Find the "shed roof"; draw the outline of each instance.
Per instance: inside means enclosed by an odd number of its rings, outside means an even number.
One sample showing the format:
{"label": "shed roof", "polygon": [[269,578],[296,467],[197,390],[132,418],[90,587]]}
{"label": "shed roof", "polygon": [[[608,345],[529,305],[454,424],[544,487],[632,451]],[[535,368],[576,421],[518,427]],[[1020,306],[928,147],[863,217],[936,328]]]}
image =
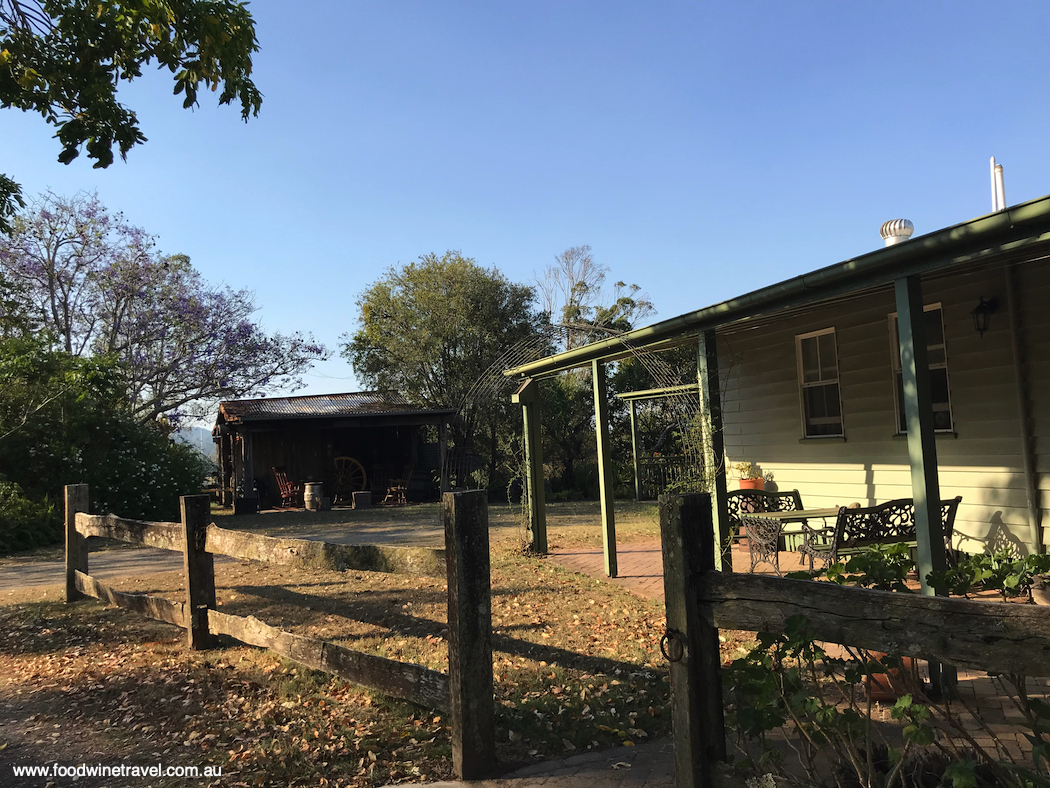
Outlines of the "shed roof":
{"label": "shed roof", "polygon": [[456,409],[418,408],[396,392],[350,392],[337,394],[249,399],[227,401],[219,403],[219,421],[233,422],[304,418],[343,418],[359,416],[394,415],[452,415]]}

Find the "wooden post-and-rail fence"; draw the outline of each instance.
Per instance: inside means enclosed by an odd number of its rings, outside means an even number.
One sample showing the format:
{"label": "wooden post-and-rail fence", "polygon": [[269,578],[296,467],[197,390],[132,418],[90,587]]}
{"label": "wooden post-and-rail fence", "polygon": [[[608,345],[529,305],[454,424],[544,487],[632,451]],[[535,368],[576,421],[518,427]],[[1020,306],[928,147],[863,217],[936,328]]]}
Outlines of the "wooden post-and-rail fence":
{"label": "wooden post-and-rail fence", "polygon": [[660,496],[660,514],[668,631],[663,644],[669,659],[677,788],[698,788],[712,785],[714,763],[727,757],[720,674],[719,629],[783,633],[788,617],[804,615],[817,640],[935,661],[969,669],[1043,677],[1050,675],[1050,607],[871,590],[822,582],[716,571],[715,543],[710,496],[706,493]]}
{"label": "wooden post-and-rail fence", "polygon": [[[212,647],[216,635],[225,635],[247,644],[262,647],[307,666],[424,707],[444,710],[450,714],[454,772],[460,779],[475,779],[490,774],[496,767],[491,637],[491,593],[487,504],[485,491],[446,492],[443,496],[445,550],[374,545],[345,545],[309,540],[274,538],[221,528],[209,522],[210,506],[208,495],[181,497],[181,523],[146,522],[89,513],[88,485],[70,485],[65,488],[66,602],[89,596],[186,629],[188,646],[196,650]],[[345,648],[336,644],[279,630],[257,619],[226,614],[216,609],[214,558],[218,554],[299,568],[375,571],[448,578],[449,673]],[[119,592],[89,575],[87,537],[105,537],[184,553],[185,601],[175,601],[144,594]]]}

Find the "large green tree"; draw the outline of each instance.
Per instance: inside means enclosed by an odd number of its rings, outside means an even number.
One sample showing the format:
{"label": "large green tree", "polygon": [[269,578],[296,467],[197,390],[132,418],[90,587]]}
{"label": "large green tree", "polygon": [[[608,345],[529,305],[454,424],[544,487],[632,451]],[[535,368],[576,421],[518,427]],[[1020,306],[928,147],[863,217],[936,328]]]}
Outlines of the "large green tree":
{"label": "large green tree", "polygon": [[126,414],[121,376],[114,361],[108,358],[79,358],[51,347],[40,334],[28,333],[22,336],[0,339],[0,553],[55,541],[61,537],[61,496],[63,484],[84,482],[90,484],[92,512],[113,512],[135,519],[177,520],[179,496],[198,492],[209,467],[203,457],[190,447],[170,442],[161,425],[137,423]]}
{"label": "large green tree", "polygon": [[[472,389],[501,355],[515,343],[538,334],[546,323],[546,315],[537,311],[533,287],[511,283],[495,268],[487,269],[456,251],[448,251],[441,256],[431,253],[408,265],[392,267],[358,298],[359,328],[342,336],[341,351],[362,381],[376,389],[398,391],[421,406],[461,408],[460,417],[453,427],[453,439],[458,452],[483,454],[489,462],[490,481],[497,461],[499,425],[506,425],[506,398],[475,397]],[[476,439],[484,434],[484,443]]]}
{"label": "large green tree", "polygon": [[[58,160],[69,164],[84,146],[97,168],[111,165],[115,147],[123,158],[132,147],[146,141],[135,112],[117,101],[118,86],[142,76],[143,67],[154,65],[173,73],[174,93],[183,95],[184,108],[196,105],[199,88],[217,92],[219,104],[239,103],[244,120],[260,110],[262,97],[251,78],[252,56],[258,49],[254,23],[244,3],[227,0],[0,0],[0,106],[38,113],[55,128],[61,148]],[[0,232],[6,232],[7,221],[21,199],[17,184],[0,174]]]}

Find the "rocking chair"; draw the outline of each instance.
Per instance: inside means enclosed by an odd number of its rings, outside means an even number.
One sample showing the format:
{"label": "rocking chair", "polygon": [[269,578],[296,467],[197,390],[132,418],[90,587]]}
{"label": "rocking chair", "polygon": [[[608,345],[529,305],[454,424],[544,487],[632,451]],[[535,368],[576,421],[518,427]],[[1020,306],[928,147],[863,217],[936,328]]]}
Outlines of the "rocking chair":
{"label": "rocking chair", "polygon": [[410,465],[405,467],[403,477],[398,479],[390,479],[383,503],[399,505],[407,504],[407,492],[413,471],[413,467]]}
{"label": "rocking chair", "polygon": [[299,507],[304,505],[303,500],[304,493],[302,484],[295,484],[290,481],[284,468],[280,466],[273,466],[272,471],[277,482],[282,500],[281,507]]}

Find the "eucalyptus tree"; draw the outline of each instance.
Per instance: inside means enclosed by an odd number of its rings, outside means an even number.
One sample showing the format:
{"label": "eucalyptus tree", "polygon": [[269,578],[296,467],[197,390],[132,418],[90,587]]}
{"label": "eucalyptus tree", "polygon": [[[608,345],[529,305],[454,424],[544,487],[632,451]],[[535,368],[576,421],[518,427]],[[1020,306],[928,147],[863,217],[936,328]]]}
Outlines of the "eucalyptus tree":
{"label": "eucalyptus tree", "polygon": [[[589,244],[565,249],[536,279],[543,307],[560,326],[558,350],[567,350],[629,331],[655,311],[653,303],[639,285],[617,281],[609,288],[607,281],[611,269],[597,261]],[[583,495],[596,493],[594,418],[591,372],[585,368],[564,372],[545,381],[542,401],[545,443],[544,456],[561,490],[574,490]],[[626,408],[620,400],[613,398],[609,402],[612,436],[619,449],[616,456],[622,460],[630,452],[630,434]],[[612,393],[633,388],[633,383],[646,379],[645,368],[629,358],[614,365],[610,379]]]}

